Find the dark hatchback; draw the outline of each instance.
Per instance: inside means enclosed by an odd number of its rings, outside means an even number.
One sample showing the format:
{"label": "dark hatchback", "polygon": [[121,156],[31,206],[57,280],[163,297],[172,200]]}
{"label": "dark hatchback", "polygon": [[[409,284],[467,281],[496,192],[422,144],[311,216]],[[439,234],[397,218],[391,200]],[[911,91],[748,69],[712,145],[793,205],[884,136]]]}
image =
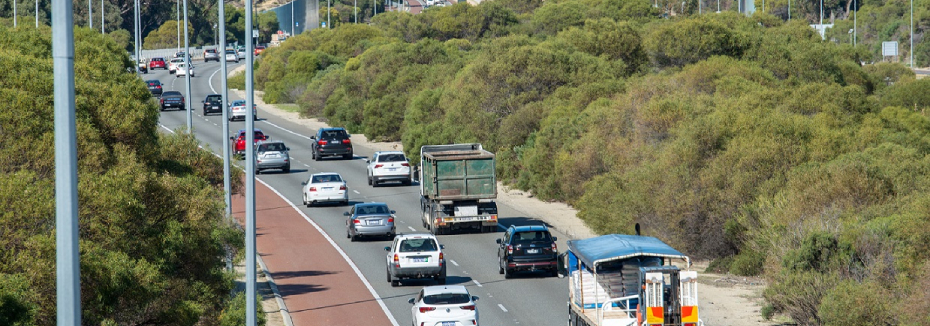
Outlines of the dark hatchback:
{"label": "dark hatchback", "polygon": [[212,95],[207,95],[204,101],[202,101],[203,105],[203,115],[206,116],[211,113],[218,113],[222,114],[223,108],[222,95],[218,94],[210,94]]}
{"label": "dark hatchback", "polygon": [[542,225],[532,226],[510,226],[501,239],[495,240],[499,245],[498,255],[499,259],[499,273],[504,274],[505,278],[511,278],[514,272],[521,271],[546,271],[552,276],[556,276],[558,272],[558,252],[556,242],[558,238],[552,237],[547,227]]}
{"label": "dark hatchback", "polygon": [[314,142],[312,146],[312,155],[313,159],[319,161],[325,156],[340,156],[345,159],[353,159],[353,149],[349,134],[344,128],[320,128],[316,135],[310,137]]}
{"label": "dark hatchback", "polygon": [[153,96],[161,96],[163,93],[163,89],[162,85],[159,80],[148,80],[146,81],[148,88]]}

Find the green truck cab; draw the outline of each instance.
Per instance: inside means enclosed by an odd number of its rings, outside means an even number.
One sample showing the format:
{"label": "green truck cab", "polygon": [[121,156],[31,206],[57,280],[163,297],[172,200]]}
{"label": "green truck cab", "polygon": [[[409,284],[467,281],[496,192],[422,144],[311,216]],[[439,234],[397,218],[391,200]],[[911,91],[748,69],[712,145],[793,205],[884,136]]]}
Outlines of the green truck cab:
{"label": "green truck cab", "polygon": [[420,175],[421,207],[423,225],[435,234],[444,234],[454,230],[470,228],[486,232],[494,232],[497,228],[497,207],[494,201],[497,196],[495,155],[483,149],[481,144],[429,145],[421,146]]}

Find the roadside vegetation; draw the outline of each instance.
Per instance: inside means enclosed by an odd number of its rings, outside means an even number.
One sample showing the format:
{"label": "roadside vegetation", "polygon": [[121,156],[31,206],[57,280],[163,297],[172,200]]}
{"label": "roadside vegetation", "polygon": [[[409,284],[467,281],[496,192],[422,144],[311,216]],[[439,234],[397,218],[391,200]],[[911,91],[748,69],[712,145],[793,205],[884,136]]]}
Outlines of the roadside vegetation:
{"label": "roadside vegetation", "polygon": [[[142,80],[132,73],[133,64],[120,45],[110,37],[85,28],[76,28],[74,60],[77,126],[82,324],[87,325],[238,325],[244,314],[244,298],[229,295],[235,286],[235,274],[225,271],[224,257],[228,251],[241,257],[244,235],[224,218],[221,160],[198,148],[198,141],[185,134],[168,134],[158,131],[159,110]],[[56,325],[55,171],[53,73],[51,30],[46,26],[23,25],[14,30],[2,21],[0,30],[0,97],[5,109],[0,111],[0,229],[0,325]],[[233,175],[235,190],[241,188],[240,171]]]}
{"label": "roadside vegetation", "polygon": [[[255,81],[268,103],[297,103],[305,116],[319,117],[375,140],[402,141],[408,154],[416,158],[420,145],[478,141],[498,154],[500,180],[547,200],[562,200],[577,208],[582,219],[598,233],[633,233],[634,224],[696,258],[714,259],[714,270],[741,275],[759,275],[768,280],[766,316],[781,312],[802,325],[918,324],[930,318],[930,135],[930,82],[898,63],[861,64],[877,60],[873,45],[854,47],[844,41],[824,41],[805,21],[758,13],[749,18],[736,13],[674,15],[666,20],[651,1],[621,0],[495,0],[472,6],[462,3],[417,15],[386,13],[374,17],[371,25],[351,24],[304,33],[266,51],[256,65]],[[920,36],[929,19],[922,14],[917,19]],[[863,2],[863,8],[883,3]]]}

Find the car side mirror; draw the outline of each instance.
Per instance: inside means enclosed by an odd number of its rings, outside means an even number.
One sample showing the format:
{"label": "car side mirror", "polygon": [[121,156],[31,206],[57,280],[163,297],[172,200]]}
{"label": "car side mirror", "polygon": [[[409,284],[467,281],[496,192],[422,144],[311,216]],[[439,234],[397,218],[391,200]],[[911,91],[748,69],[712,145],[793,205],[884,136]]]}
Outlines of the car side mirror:
{"label": "car side mirror", "polygon": [[288,147],[285,148],[286,151],[290,151],[290,148]]}
{"label": "car side mirror", "polygon": [[553,236],[552,239],[553,242],[558,241],[558,238]]}
{"label": "car side mirror", "polygon": [[396,211],[395,210],[391,210],[390,213],[392,214],[396,214]]}
{"label": "car side mirror", "polygon": [[301,185],[305,185],[308,183],[304,181],[305,182],[301,182]]}
{"label": "car side mirror", "polygon": [[384,250],[388,252],[390,252],[390,248],[391,247],[387,246],[383,248],[385,249]]}
{"label": "car side mirror", "polygon": [[499,244],[503,243],[502,242],[501,239],[496,239],[496,243]]}
{"label": "car side mirror", "polygon": [[316,138],[315,134],[314,136],[310,136],[310,139],[315,140]]}
{"label": "car side mirror", "polygon": [[480,298],[477,296],[472,296],[472,301],[478,301]]}
{"label": "car side mirror", "polygon": [[445,248],[444,244],[441,244],[439,245],[440,249],[445,249]]}
{"label": "car side mirror", "polygon": [[370,160],[366,158],[364,159],[363,159],[366,164],[369,164],[370,162]]}
{"label": "car side mirror", "polygon": [[415,298],[410,298],[408,301],[409,304],[415,304]]}
{"label": "car side mirror", "polygon": [[230,140],[234,140],[235,138],[236,137],[231,137],[233,136],[229,137]]}
{"label": "car side mirror", "polygon": [[344,212],[343,215],[345,216],[349,216],[352,215],[348,212]]}

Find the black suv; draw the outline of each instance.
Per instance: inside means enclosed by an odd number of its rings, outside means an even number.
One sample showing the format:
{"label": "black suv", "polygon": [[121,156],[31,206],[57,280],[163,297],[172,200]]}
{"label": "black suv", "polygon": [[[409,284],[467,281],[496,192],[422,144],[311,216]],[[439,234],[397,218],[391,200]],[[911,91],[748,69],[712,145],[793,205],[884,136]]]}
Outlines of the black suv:
{"label": "black suv", "polygon": [[502,238],[495,241],[499,244],[498,256],[499,260],[499,273],[504,274],[505,278],[511,278],[516,271],[533,271],[542,270],[546,271],[552,276],[557,276],[558,270],[558,252],[556,242],[558,238],[552,237],[547,227],[543,225],[535,225],[533,226],[511,226],[507,229]]}
{"label": "black suv", "polygon": [[203,115],[206,116],[210,113],[223,113],[223,108],[222,95],[218,94],[210,94],[212,95],[207,95],[205,99],[202,103],[203,103]]}
{"label": "black suv", "polygon": [[312,158],[317,161],[321,160],[323,156],[341,156],[345,159],[353,159],[353,148],[347,131],[343,128],[320,128],[315,136],[310,136],[314,142],[312,148]]}

